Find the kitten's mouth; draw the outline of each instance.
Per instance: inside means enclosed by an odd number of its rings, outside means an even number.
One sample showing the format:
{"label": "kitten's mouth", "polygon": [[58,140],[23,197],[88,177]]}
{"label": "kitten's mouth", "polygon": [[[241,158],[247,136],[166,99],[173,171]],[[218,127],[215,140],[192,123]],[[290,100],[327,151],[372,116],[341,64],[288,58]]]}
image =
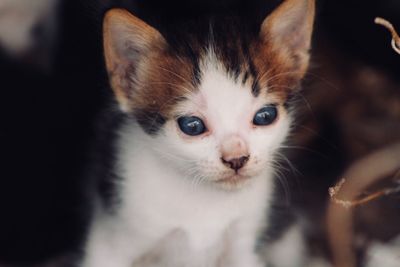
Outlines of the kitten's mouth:
{"label": "kitten's mouth", "polygon": [[252,177],[244,175],[236,173],[230,176],[226,177],[225,177],[216,181],[216,183],[221,184],[226,184],[236,186],[242,184],[251,178]]}

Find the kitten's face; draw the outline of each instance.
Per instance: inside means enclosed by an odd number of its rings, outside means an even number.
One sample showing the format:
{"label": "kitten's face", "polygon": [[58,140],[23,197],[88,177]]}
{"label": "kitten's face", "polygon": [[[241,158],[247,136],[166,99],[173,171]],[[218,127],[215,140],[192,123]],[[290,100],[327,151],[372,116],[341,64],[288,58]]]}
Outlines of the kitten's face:
{"label": "kitten's face", "polygon": [[[258,35],[253,35],[249,32],[240,32],[240,26],[233,23],[221,26],[216,26],[202,37],[190,34],[185,41],[173,44],[165,39],[158,31],[124,11],[118,10],[110,11],[105,20],[105,44],[106,61],[112,85],[121,107],[124,111],[132,114],[145,133],[152,138],[151,146],[156,147],[155,152],[166,161],[168,165],[190,178],[194,183],[203,182],[230,189],[240,187],[269,170],[274,154],[284,140],[289,130],[291,120],[287,109],[289,97],[298,86],[307,66],[308,60],[309,36],[302,36],[301,30],[305,31],[304,35],[311,35],[312,21],[308,17],[313,15],[313,1],[288,0],[265,20]],[[276,17],[287,17],[288,14],[295,18],[293,24],[286,21],[278,23]],[[287,34],[295,35],[288,39]],[[281,46],[284,41],[288,46]]]}
{"label": "kitten's face", "polygon": [[268,164],[272,159],[274,153],[284,139],[288,131],[290,119],[283,105],[283,99],[274,93],[269,93],[268,87],[262,87],[258,95],[252,94],[253,77],[243,83],[245,73],[241,73],[236,80],[226,70],[225,65],[212,56],[208,56],[200,65],[201,78],[198,87],[193,92],[189,89],[184,90],[185,86],[182,82],[182,98],[171,111],[171,114],[159,133],[155,137],[160,155],[171,160],[170,164],[187,176],[193,179],[193,183],[202,182],[210,182],[216,185],[230,188],[240,186],[254,177],[259,175],[268,168]]}

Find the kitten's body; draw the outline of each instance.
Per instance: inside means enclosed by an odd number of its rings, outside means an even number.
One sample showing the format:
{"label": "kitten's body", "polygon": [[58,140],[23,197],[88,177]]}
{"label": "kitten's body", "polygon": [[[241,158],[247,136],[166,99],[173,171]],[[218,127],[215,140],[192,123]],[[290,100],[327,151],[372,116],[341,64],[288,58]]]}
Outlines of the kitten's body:
{"label": "kitten's body", "polygon": [[[274,188],[273,169],[274,156],[289,131],[291,119],[286,107],[292,90],[297,88],[307,66],[309,41],[312,24],[313,1],[288,0],[263,23],[260,35],[251,36],[250,32],[241,35],[235,32],[235,24],[224,27],[209,24],[208,33],[201,38],[192,33],[182,45],[174,46],[170,40],[165,40],[157,31],[126,12],[118,10],[109,13],[105,21],[105,52],[111,83],[122,111],[114,142],[115,158],[111,173],[118,179],[113,180],[114,206],[101,200],[97,204],[82,266],[87,267],[111,267],[144,266],[149,256],[158,257],[152,266],[212,267],[216,266],[243,267],[263,266],[255,252],[260,231],[267,225],[266,220]],[[276,16],[300,15],[294,26],[274,23]],[[293,33],[300,21],[305,23],[300,29],[307,32],[305,38],[298,38],[298,33]],[[295,34],[293,42],[285,36],[281,38],[276,31]],[[274,113],[279,114],[260,126],[255,120],[262,120]],[[192,130],[198,130],[199,123],[206,125],[202,132],[193,134]],[[279,52],[282,41],[288,41],[288,48]],[[182,126],[181,118],[196,120]],[[268,109],[261,117],[256,115],[264,108]],[[184,248],[184,251],[171,249],[171,247]],[[165,243],[164,249],[158,247]]]}
{"label": "kitten's body", "polygon": [[[186,255],[177,255],[173,257],[188,257],[187,266],[243,266],[251,262],[257,267],[257,259],[254,253],[257,237],[265,225],[269,200],[272,196],[273,186],[273,172],[266,170],[259,173],[245,188],[225,191],[185,177],[170,163],[181,159],[173,154],[164,153],[157,150],[158,144],[142,130],[139,125],[127,118],[118,130],[119,134],[116,144],[117,150],[116,160],[117,164],[115,171],[117,177],[130,177],[118,181],[116,186],[121,198],[117,213],[110,216],[107,210],[99,209],[92,235],[95,239],[89,244],[89,250],[97,252],[91,257],[86,259],[88,266],[103,266],[109,261],[109,266],[126,266],[137,258],[154,248],[164,237],[177,230],[182,232],[185,236],[184,240],[187,244]],[[239,107],[244,101],[240,86],[235,92],[230,86],[229,91],[232,96],[231,103],[221,103],[227,110],[232,106]],[[289,123],[282,125],[281,133],[276,135],[276,145],[280,144],[288,130]],[[233,262],[225,262],[221,257],[227,254],[232,255],[228,259]],[[116,250],[120,255],[117,259],[113,256]],[[209,74],[215,76],[215,70]],[[170,244],[176,247],[180,244]],[[96,237],[102,239],[97,242]],[[217,77],[209,77],[213,80]],[[164,262],[161,266],[166,266]]]}

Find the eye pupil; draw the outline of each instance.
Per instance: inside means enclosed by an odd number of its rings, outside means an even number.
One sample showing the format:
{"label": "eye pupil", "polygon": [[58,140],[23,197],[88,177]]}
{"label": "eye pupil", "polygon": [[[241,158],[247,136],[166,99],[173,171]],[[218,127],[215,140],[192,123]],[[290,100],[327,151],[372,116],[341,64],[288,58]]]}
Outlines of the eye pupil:
{"label": "eye pupil", "polygon": [[188,135],[193,136],[199,135],[205,132],[206,128],[203,122],[200,118],[192,116],[190,117],[181,117],[177,120],[180,130],[184,133]]}
{"label": "eye pupil", "polygon": [[272,105],[268,106],[266,106],[257,111],[253,119],[253,124],[262,126],[263,125],[268,125],[274,122],[277,117],[277,110],[276,106]]}

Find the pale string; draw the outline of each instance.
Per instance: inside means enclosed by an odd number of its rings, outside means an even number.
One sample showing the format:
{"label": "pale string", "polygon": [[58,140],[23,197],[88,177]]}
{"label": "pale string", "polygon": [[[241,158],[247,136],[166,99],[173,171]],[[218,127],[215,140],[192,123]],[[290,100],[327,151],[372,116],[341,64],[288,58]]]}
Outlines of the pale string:
{"label": "pale string", "polygon": [[375,23],[383,26],[388,29],[391,33],[392,35],[392,39],[391,44],[393,49],[399,54],[400,54],[400,38],[398,34],[392,24],[388,21],[382,18],[378,17],[375,18]]}

